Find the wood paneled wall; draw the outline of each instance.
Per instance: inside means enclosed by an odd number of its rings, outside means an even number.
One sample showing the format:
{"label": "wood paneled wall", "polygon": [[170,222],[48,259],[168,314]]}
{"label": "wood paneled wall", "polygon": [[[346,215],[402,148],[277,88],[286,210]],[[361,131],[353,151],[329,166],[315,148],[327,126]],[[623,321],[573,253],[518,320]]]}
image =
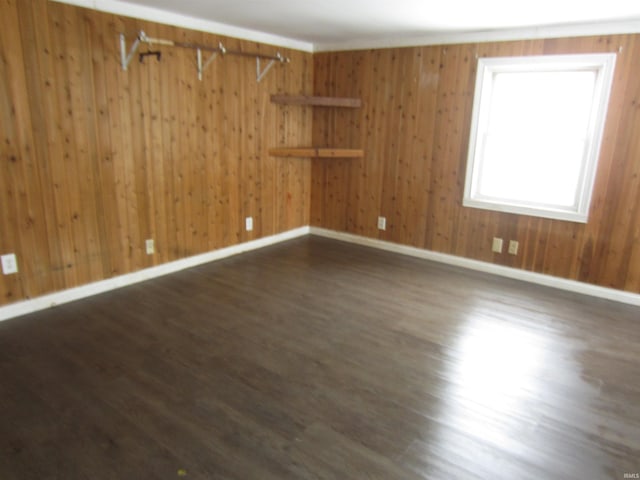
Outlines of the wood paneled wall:
{"label": "wood paneled wall", "polygon": [[[20,273],[0,277],[0,305],[84,284],[309,224],[310,162],[267,156],[269,146],[310,144],[312,114],[304,109],[283,109],[269,103],[270,93],[310,93],[313,69],[311,54],[279,49],[292,60],[288,65],[276,65],[259,84],[255,77],[255,59],[230,56],[216,59],[198,82],[194,51],[163,47],[161,63],[147,57],[143,66],[135,58],[127,73],[120,68],[118,34],[124,32],[132,39],[139,30],[158,37],[216,45],[221,39],[228,48],[274,54],[278,48],[105,14],[43,0],[0,0],[0,253],[17,253]],[[150,237],[156,241],[156,255],[146,256],[143,242]],[[254,231],[244,232],[244,216],[254,216]]]}
{"label": "wood paneled wall", "polygon": [[[474,44],[332,53],[309,54],[131,19],[41,0],[0,0],[0,254],[16,252],[21,272],[0,278],[0,305],[96,281],[304,225],[311,224],[433,250],[640,293],[640,81],[640,36],[632,35]],[[579,224],[461,207],[477,56],[529,55],[584,52],[619,52],[589,223]],[[279,49],[293,61],[276,67],[258,84],[253,59],[229,56],[215,60],[198,82],[193,51],[162,47],[162,62],[149,58],[141,66],[135,59],[127,73],[119,67],[118,33],[125,32],[131,38],[141,29],[154,36],[216,45],[221,39],[227,47],[273,54]],[[268,157],[268,147],[312,144],[365,149],[364,158],[308,160]],[[362,109],[313,109],[271,105],[270,93],[310,94],[362,97]],[[492,236],[520,241],[519,256],[491,253]],[[156,240],[156,253],[148,257],[143,248],[147,237]],[[254,232],[244,232],[244,216],[254,216]],[[376,230],[377,215],[387,216],[387,231]]]}
{"label": "wood paneled wall", "polygon": [[[314,94],[361,97],[364,105],[360,110],[317,110],[314,114],[314,144],[364,148],[365,156],[360,159],[312,161],[311,225],[358,234],[450,254],[640,293],[640,80],[640,35],[613,36],[473,44],[315,54],[314,59]],[[578,53],[618,52],[615,77],[588,224],[582,224],[486,211],[462,207],[462,203],[477,57]],[[491,243],[494,236],[520,241],[518,256],[491,253]],[[387,231],[377,231],[377,215],[387,216]]]}

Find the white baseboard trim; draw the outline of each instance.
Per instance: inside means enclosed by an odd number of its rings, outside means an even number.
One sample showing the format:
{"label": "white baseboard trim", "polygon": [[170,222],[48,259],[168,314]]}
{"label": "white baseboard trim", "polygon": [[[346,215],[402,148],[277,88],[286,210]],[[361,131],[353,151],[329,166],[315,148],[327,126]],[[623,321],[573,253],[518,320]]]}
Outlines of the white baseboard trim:
{"label": "white baseboard trim", "polygon": [[362,236],[315,227],[310,227],[311,234],[401,254],[429,260],[519,280],[572,292],[615,301],[640,307],[640,294],[599,286],[534,272],[503,266],[466,258],[432,251]]}
{"label": "white baseboard trim", "polygon": [[99,281],[8,305],[0,308],[0,321],[27,314],[108,291],[137,283],[224,258],[264,247],[309,234],[311,227],[305,226],[292,230],[193,256],[159,265],[123,275]]}
{"label": "white baseboard trim", "polygon": [[507,267],[376,239],[315,227],[304,226],[288,231],[171,262],[112,278],[22,301],[0,307],[0,321],[6,320],[137,283],[200,265],[310,234],[370,247],[401,254],[510,278],[577,293],[633,305],[640,306],[640,294],[613,289],[524,270]]}

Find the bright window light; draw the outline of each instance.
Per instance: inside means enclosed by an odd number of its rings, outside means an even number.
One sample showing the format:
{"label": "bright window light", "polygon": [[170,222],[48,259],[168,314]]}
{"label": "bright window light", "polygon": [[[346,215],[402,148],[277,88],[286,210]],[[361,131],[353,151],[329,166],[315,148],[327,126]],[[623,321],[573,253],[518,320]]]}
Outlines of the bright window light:
{"label": "bright window light", "polygon": [[615,62],[615,54],[501,58],[479,59],[469,151],[464,201],[465,206],[581,222],[586,223]]}

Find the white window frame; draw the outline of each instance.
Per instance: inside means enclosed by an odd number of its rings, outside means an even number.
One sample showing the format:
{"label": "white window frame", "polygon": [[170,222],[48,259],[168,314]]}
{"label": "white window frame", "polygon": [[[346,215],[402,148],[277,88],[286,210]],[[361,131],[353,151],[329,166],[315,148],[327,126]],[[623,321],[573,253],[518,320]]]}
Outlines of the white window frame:
{"label": "white window frame", "polygon": [[[476,82],[463,203],[463,206],[527,215],[586,223],[588,216],[612,82],[616,54],[605,54],[553,55],[546,56],[479,58]],[[483,197],[478,191],[478,184],[482,162],[481,140],[487,131],[492,96],[493,80],[496,74],[510,72],[550,72],[585,71],[596,71],[596,80],[588,129],[586,146],[574,204],[570,207],[548,205],[504,199]]]}

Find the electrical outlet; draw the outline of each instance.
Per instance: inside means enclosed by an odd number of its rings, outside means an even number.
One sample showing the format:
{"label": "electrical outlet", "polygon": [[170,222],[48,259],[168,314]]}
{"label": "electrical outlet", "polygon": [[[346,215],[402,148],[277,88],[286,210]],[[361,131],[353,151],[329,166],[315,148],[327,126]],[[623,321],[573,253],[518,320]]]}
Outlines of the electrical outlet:
{"label": "electrical outlet", "polygon": [[496,253],[502,253],[503,245],[503,240],[502,238],[494,237],[493,240],[492,247],[492,251]]}
{"label": "electrical outlet", "polygon": [[386,217],[380,216],[379,215],[377,225],[379,230],[386,230]]}
{"label": "electrical outlet", "polygon": [[148,239],[145,241],[146,251],[147,255],[151,255],[155,253],[154,239]]}
{"label": "electrical outlet", "polygon": [[512,255],[517,255],[518,252],[519,242],[514,240],[510,240],[508,249],[508,253]]}
{"label": "electrical outlet", "polygon": [[3,255],[1,257],[2,270],[4,275],[14,274],[18,272],[18,268],[16,255],[13,253],[9,254]]}
{"label": "electrical outlet", "polygon": [[253,229],[253,218],[251,217],[246,217],[245,222],[246,231],[252,231]]}

